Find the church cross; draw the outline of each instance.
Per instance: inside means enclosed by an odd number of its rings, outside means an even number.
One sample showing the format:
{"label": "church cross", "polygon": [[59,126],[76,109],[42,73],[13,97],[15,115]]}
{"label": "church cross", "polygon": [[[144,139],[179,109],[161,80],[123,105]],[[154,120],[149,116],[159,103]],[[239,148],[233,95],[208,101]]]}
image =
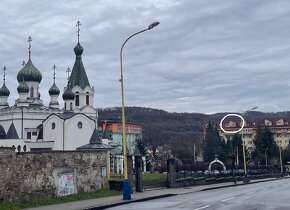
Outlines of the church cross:
{"label": "church cross", "polygon": [[26,62],[24,60],[21,65],[22,65],[23,68],[26,64]]}
{"label": "church cross", "polygon": [[78,41],[79,43],[79,38],[80,26],[81,24],[79,20],[78,20],[76,25],[77,27]]}
{"label": "church cross", "polygon": [[5,84],[6,69],[7,70],[6,66],[4,66],[3,69],[4,74],[3,75],[3,80]]}
{"label": "church cross", "polygon": [[29,60],[31,56],[31,45],[32,39],[30,35],[27,41],[29,44],[29,49],[28,47],[29,51]]}
{"label": "church cross", "polygon": [[69,80],[71,69],[68,67],[66,71],[68,74],[68,80]]}
{"label": "church cross", "polygon": [[55,64],[54,64],[52,68],[53,70],[53,78],[55,83],[55,78],[56,72],[55,74],[56,68],[57,68]]}

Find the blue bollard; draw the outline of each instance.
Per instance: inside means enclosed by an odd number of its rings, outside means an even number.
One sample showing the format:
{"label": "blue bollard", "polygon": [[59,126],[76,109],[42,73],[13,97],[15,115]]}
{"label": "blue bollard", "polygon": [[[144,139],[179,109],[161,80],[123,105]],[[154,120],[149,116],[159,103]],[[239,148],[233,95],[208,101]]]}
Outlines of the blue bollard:
{"label": "blue bollard", "polygon": [[131,191],[130,184],[128,180],[124,180],[123,185],[123,200],[131,200]]}

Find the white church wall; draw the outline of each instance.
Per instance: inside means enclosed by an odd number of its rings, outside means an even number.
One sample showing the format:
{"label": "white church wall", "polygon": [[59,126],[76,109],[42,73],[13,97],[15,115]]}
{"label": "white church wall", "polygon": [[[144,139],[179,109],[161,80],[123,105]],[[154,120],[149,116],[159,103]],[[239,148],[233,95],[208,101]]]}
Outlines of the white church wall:
{"label": "white church wall", "polygon": [[[95,129],[95,122],[87,117],[81,114],[78,114],[73,117],[65,121],[65,139],[64,144],[65,150],[74,150],[79,147],[89,143],[90,138],[92,134]],[[81,127],[80,125],[81,122]]]}
{"label": "white church wall", "polygon": [[[54,141],[53,150],[63,150],[63,119],[62,119],[55,115],[51,115],[47,120],[43,122],[43,141]],[[54,126],[53,124],[54,122]]]}

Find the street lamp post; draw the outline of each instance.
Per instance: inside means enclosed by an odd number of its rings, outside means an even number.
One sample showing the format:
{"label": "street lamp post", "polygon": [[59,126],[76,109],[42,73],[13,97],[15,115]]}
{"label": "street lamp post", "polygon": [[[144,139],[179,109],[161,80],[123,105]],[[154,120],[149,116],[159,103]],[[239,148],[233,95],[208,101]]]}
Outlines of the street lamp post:
{"label": "street lamp post", "polygon": [[121,74],[120,83],[121,81],[121,85],[122,105],[122,142],[123,148],[124,168],[124,174],[123,193],[123,200],[130,200],[131,198],[131,192],[130,185],[128,181],[127,161],[126,141],[126,137],[125,118],[124,97],[124,89],[123,70],[123,54],[122,56],[123,49],[126,43],[133,37],[148,30],[150,30],[159,25],[159,22],[152,22],[154,23],[150,24],[147,28],[142,30],[138,32],[133,34],[126,39],[122,45],[120,52],[120,58]]}

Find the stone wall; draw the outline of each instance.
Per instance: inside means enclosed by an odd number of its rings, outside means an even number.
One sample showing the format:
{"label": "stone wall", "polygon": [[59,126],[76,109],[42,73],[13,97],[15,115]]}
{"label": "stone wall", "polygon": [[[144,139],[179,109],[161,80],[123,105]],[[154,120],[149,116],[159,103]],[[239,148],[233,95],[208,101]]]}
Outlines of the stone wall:
{"label": "stone wall", "polygon": [[35,152],[19,153],[15,153],[13,149],[1,147],[0,150],[0,203],[23,201],[74,194],[78,192],[88,192],[109,187],[108,186],[109,167],[108,164],[109,152],[105,150],[96,151],[98,150],[57,151]]}

